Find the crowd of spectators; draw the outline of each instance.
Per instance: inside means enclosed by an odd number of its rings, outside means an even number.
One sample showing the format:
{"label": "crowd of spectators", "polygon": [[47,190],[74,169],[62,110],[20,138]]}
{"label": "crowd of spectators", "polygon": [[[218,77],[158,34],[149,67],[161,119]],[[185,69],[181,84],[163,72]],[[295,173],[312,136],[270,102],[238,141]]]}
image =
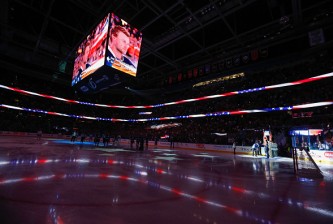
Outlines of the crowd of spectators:
{"label": "crowd of spectators", "polygon": [[[262,137],[262,130],[272,129],[277,133],[286,133],[293,127],[303,126],[321,128],[331,122],[333,111],[331,106],[303,109],[302,112],[311,112],[311,117],[301,118],[294,118],[292,111],[260,113],[214,117],[144,122],[115,122],[87,120],[55,116],[1,108],[1,126],[3,131],[14,131],[37,132],[40,128],[45,133],[58,133],[69,134],[74,128],[87,135],[100,135],[106,134],[129,138],[134,136],[147,137],[153,140],[165,135],[173,136],[174,141],[219,144],[229,144],[236,140],[241,144],[250,145],[256,139]],[[208,113],[212,112],[241,110],[288,106],[325,101],[332,101],[333,91],[331,87],[333,83],[333,78],[328,78],[323,80],[265,91],[260,91],[231,96],[161,107],[146,109],[115,109],[75,104],[35,96],[27,95],[3,89],[0,90],[1,103],[16,106],[63,113],[96,117],[134,119],[141,118],[162,117]],[[145,105],[163,103],[204,96],[254,88],[295,81],[331,72],[333,63],[329,58],[323,59],[314,58],[305,62],[282,68],[274,68],[263,71],[254,71],[246,73],[244,77],[199,87],[166,93],[156,96],[161,101],[151,100],[138,95],[111,97],[115,100],[103,101],[108,98],[104,95],[80,96],[69,87],[53,83],[46,85],[37,80],[33,82],[26,77],[22,76],[1,79],[2,84],[35,92],[71,99],[96,103],[119,105]],[[149,128],[154,124],[166,123],[177,122],[183,124],[179,127],[158,130]],[[139,115],[139,111],[151,111],[152,115]],[[219,135],[215,133],[226,133],[227,135]]]}

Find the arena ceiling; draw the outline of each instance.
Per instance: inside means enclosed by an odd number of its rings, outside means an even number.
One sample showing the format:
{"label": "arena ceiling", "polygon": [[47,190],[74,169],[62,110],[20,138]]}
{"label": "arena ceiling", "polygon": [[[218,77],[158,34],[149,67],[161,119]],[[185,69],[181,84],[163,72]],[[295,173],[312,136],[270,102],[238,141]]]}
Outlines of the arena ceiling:
{"label": "arena ceiling", "polygon": [[70,84],[75,52],[80,43],[106,14],[111,11],[141,31],[143,35],[143,40],[138,69],[138,80],[148,88],[156,82],[170,74],[208,62],[221,60],[223,58],[262,46],[271,46],[292,41],[303,36],[307,36],[308,31],[317,27],[332,27],[333,4],[331,0],[202,0],[198,1],[190,0],[116,0],[112,1],[101,0],[3,0],[1,6],[1,19],[0,66],[14,72],[24,73],[45,79],[52,79]]}

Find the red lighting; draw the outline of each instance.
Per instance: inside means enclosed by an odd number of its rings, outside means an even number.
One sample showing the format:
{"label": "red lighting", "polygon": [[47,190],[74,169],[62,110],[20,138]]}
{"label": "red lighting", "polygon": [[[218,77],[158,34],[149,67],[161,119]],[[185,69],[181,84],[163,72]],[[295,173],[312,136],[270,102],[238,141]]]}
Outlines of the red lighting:
{"label": "red lighting", "polygon": [[208,202],[204,199],[200,197],[195,197],[195,200],[202,203],[206,203]]}
{"label": "red lighting", "polygon": [[49,95],[43,94],[40,94],[42,97],[52,99],[55,97]]}
{"label": "red lighting", "polygon": [[230,115],[244,114],[245,114],[245,112],[239,111],[233,111],[229,113],[231,114]]}
{"label": "red lighting", "polygon": [[246,192],[245,191],[245,189],[236,187],[235,187],[230,188],[234,191],[242,193]]}
{"label": "red lighting", "polygon": [[36,177],[27,177],[23,178],[24,183],[25,182],[29,182],[37,180],[36,179]]}
{"label": "red lighting", "polygon": [[102,174],[99,174],[99,178],[102,179],[107,179],[108,177],[108,175],[104,173],[100,173]]}
{"label": "red lighting", "polygon": [[321,181],[319,185],[321,187],[325,187],[326,185],[325,181]]}
{"label": "red lighting", "polygon": [[119,179],[124,180],[128,180],[129,177],[127,176],[120,176]]}
{"label": "red lighting", "polygon": [[171,191],[176,194],[179,195],[181,195],[183,193],[177,189],[173,188],[172,187]]}
{"label": "red lighting", "polygon": [[47,161],[47,159],[38,159],[37,162],[39,164],[45,164]]}
{"label": "red lighting", "polygon": [[223,94],[219,94],[222,96],[227,96],[236,95],[236,93],[234,92],[230,92]]}
{"label": "red lighting", "polygon": [[156,169],[156,173],[161,174],[163,174],[165,172],[161,169]]}
{"label": "red lighting", "polygon": [[234,208],[226,206],[225,209],[230,212],[236,213],[239,211],[235,208]]}

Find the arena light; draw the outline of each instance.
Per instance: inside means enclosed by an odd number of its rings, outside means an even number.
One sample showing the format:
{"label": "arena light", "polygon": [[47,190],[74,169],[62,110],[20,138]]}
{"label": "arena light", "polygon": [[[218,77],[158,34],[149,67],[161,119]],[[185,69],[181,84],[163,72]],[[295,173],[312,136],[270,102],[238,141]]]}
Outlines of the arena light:
{"label": "arena light", "polygon": [[181,123],[169,123],[167,124],[152,125],[148,128],[150,129],[154,129],[158,130],[166,128],[169,128],[178,127],[182,125]]}
{"label": "arena light", "polygon": [[224,81],[237,78],[242,77],[246,76],[245,75],[242,71],[241,73],[238,73],[222,77],[216,78],[217,79],[212,79],[207,81],[201,82],[198,83],[193,85],[194,88],[197,87],[208,85],[210,85],[210,84]]}
{"label": "arena light", "polygon": [[139,112],[139,115],[149,115],[153,113],[151,111],[147,112],[149,111],[145,112]]}
{"label": "arena light", "polygon": [[49,115],[64,116],[79,119],[86,119],[102,121],[123,122],[135,122],[158,121],[171,120],[182,119],[195,118],[206,117],[219,116],[236,115],[240,115],[253,113],[272,112],[283,111],[296,110],[305,108],[309,108],[325,106],[333,105],[333,101],[328,101],[312,103],[303,104],[299,105],[291,106],[276,107],[259,109],[244,110],[213,112],[202,114],[186,115],[174,116],[154,118],[142,119],[130,119],[112,118],[108,118],[94,117],[78,115],[66,114],[55,112],[46,111],[37,109],[33,109],[13,106],[5,104],[0,104],[0,107],[17,110],[20,110],[28,112],[48,114]]}
{"label": "arena light", "polygon": [[218,136],[227,136],[227,133],[211,133]]}
{"label": "arena light", "polygon": [[65,102],[90,106],[105,107],[111,108],[128,109],[154,108],[186,103],[211,99],[214,98],[226,97],[234,95],[244,94],[248,93],[261,91],[274,89],[286,87],[291,86],[299,85],[324,79],[327,78],[333,77],[333,73],[329,73],[321,75],[312,77],[292,82],[277,84],[273,85],[242,90],[235,91],[224,93],[218,94],[199,97],[198,98],[186,99],[177,101],[158,104],[152,105],[145,105],[141,106],[135,105],[126,106],[120,105],[94,104],[96,103],[85,102],[67,99],[49,95],[32,92],[24,90],[17,88],[5,86],[0,84],[0,88],[1,88],[17,92],[23,94],[32,95],[61,101]]}

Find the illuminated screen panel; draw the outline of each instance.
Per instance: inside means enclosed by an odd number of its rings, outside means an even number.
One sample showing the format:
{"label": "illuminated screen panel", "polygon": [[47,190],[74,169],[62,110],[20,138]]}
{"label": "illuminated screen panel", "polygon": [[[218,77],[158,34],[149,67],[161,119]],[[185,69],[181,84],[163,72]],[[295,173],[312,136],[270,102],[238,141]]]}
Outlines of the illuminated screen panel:
{"label": "illuminated screen panel", "polygon": [[112,13],[111,14],[111,21],[108,40],[108,45],[106,55],[106,65],[130,75],[136,77],[142,39],[142,33],[135,28],[130,26],[129,24]]}
{"label": "illuminated screen panel", "polygon": [[107,37],[108,32],[109,20],[109,13],[85,39],[80,45],[76,53],[76,58],[74,62],[74,66],[72,78],[72,86],[76,84],[93,73],[99,68],[103,66],[105,58]]}
{"label": "illuminated screen panel", "polygon": [[295,130],[291,132],[292,135],[296,135],[309,136],[316,136],[321,134],[323,130],[321,129],[310,129],[306,130]]}

